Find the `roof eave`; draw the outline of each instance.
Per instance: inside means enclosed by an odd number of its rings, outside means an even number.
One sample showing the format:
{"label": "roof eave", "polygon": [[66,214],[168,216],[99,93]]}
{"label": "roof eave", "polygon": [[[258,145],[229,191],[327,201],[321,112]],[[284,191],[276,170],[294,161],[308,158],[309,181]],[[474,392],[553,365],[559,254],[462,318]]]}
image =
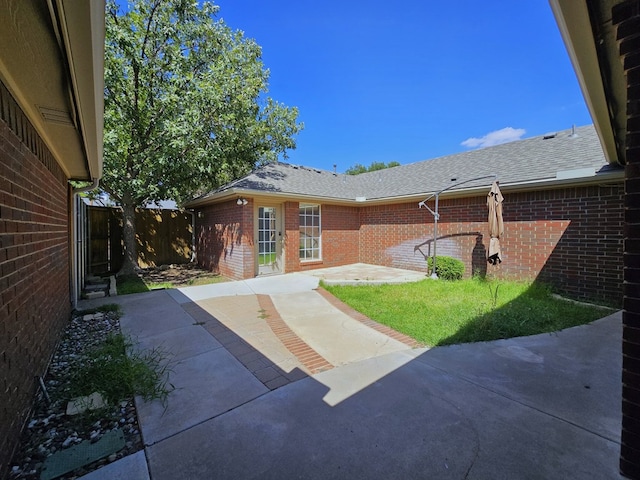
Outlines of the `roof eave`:
{"label": "roof eave", "polygon": [[[359,198],[349,199],[298,194],[283,192],[271,192],[248,189],[229,189],[203,198],[187,202],[184,207],[190,209],[194,209],[223,202],[239,197],[259,198],[264,201],[270,200],[275,202],[292,201],[315,203],[326,203],[349,206],[372,206],[386,204],[397,204],[423,200],[427,197],[437,192],[431,191],[412,194],[375,198]],[[500,187],[503,192],[519,192],[560,188],[599,185],[611,182],[618,183],[624,179],[624,172],[621,168],[607,172],[595,173],[590,176],[581,176],[573,178],[561,178],[553,177],[523,182],[500,183]],[[490,187],[486,185],[448,190],[441,194],[439,198],[460,198],[487,194],[486,193]]]}
{"label": "roof eave", "polygon": [[91,181],[102,177],[104,71],[104,1],[47,0],[28,2],[13,0],[0,0],[0,17],[3,27],[0,31],[0,79],[10,92],[68,178]]}
{"label": "roof eave", "polygon": [[[56,0],[59,10],[62,14],[62,34],[69,61],[69,73],[72,85],[76,110],[87,162],[88,177],[93,180],[102,178],[103,167],[104,96],[104,56],[105,34],[105,6],[103,1],[79,2],[72,0]],[[88,23],[92,28],[87,28]]]}
{"label": "roof eave", "polygon": [[550,5],[577,76],[578,81],[595,126],[608,163],[625,164],[625,154],[624,150],[626,131],[626,121],[624,113],[626,106],[626,90],[619,81],[623,74],[621,63],[608,61],[613,50],[618,49],[610,17],[611,7],[617,0],[605,0],[598,2],[579,0],[549,0]]}

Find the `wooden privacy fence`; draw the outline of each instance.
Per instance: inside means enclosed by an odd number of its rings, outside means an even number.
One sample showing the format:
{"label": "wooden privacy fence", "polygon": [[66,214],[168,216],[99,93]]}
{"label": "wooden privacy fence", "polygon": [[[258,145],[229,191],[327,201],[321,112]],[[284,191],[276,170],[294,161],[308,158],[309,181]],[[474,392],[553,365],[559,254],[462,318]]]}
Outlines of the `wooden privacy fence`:
{"label": "wooden privacy fence", "polygon": [[[143,268],[169,264],[187,264],[192,258],[192,227],[191,214],[177,210],[139,209],[136,212],[136,236],[138,247],[138,265]],[[89,272],[95,275],[117,272],[121,268],[124,257],[122,230],[122,211],[118,208],[89,206],[87,215]]]}

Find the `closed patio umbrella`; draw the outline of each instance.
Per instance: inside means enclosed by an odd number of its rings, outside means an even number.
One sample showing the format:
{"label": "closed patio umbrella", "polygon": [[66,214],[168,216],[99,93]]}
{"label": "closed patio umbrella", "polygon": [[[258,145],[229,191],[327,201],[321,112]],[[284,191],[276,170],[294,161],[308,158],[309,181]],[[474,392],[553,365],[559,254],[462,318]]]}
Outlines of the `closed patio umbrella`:
{"label": "closed patio umbrella", "polygon": [[498,185],[498,181],[494,181],[488,194],[487,198],[489,231],[490,237],[488,260],[490,264],[495,265],[502,262],[500,243],[500,239],[504,233],[502,210],[502,203],[504,199],[501,193]]}

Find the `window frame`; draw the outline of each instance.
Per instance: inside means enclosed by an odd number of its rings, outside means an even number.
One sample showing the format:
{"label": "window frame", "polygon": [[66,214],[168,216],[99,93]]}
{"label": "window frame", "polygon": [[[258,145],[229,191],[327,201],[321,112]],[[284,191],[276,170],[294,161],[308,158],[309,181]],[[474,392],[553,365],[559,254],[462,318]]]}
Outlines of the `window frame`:
{"label": "window frame", "polygon": [[[304,263],[317,262],[322,261],[322,209],[321,204],[309,203],[299,203],[298,213],[299,223],[299,232],[300,238],[299,243],[298,254],[299,262]],[[314,240],[317,239],[317,247],[310,246],[308,247],[303,247],[303,235],[313,244]],[[311,253],[317,252],[317,257],[302,256],[302,252]],[[309,231],[314,229],[318,230],[318,236],[308,235]],[[311,225],[308,225],[306,221],[302,222],[303,218],[307,219],[312,218]],[[315,215],[312,210],[310,214],[306,209],[313,209],[317,208],[317,215]],[[314,225],[313,219],[317,216],[317,224],[318,225]],[[309,229],[308,231],[303,231],[303,229]],[[303,213],[303,208],[306,211]]]}

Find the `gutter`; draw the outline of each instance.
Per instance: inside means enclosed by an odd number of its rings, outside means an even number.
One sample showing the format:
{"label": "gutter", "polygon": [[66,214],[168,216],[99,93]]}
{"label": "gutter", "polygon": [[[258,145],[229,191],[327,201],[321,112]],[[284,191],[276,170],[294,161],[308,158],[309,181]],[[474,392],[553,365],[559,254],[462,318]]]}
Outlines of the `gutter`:
{"label": "gutter", "polygon": [[87,186],[83,187],[75,188],[72,189],[73,194],[77,194],[86,192],[94,190],[98,188],[99,186],[100,178],[93,178],[91,184]]}
{"label": "gutter", "polygon": [[[288,200],[297,201],[316,202],[358,207],[375,205],[404,203],[423,200],[425,196],[437,193],[434,191],[426,191],[395,196],[370,198],[364,197],[345,198],[335,197],[326,197],[315,195],[307,195],[296,193],[263,191],[246,189],[230,189],[202,198],[188,202],[189,208],[193,209],[231,199],[237,196],[242,196],[256,198],[268,198],[281,201]],[[531,180],[500,183],[501,192],[521,192],[534,190],[560,188],[567,186],[583,186],[596,185],[611,182],[624,181],[624,169],[616,168],[609,171],[600,173],[594,170],[591,174],[587,174],[583,169],[556,172],[555,176]],[[444,191],[441,198],[457,198],[469,196],[486,194],[487,186],[483,185]]]}
{"label": "gutter", "polygon": [[72,246],[73,258],[72,262],[73,266],[72,271],[72,288],[73,296],[72,301],[73,309],[77,309],[77,306],[80,295],[80,290],[84,287],[85,275],[86,258],[84,257],[85,253],[85,244],[87,239],[85,234],[79,235],[79,229],[81,220],[80,215],[80,210],[77,205],[81,200],[75,195],[94,190],[99,186],[100,178],[93,178],[91,184],[87,186],[78,188],[73,188],[72,191],[73,206],[75,219],[72,238],[73,243]]}

